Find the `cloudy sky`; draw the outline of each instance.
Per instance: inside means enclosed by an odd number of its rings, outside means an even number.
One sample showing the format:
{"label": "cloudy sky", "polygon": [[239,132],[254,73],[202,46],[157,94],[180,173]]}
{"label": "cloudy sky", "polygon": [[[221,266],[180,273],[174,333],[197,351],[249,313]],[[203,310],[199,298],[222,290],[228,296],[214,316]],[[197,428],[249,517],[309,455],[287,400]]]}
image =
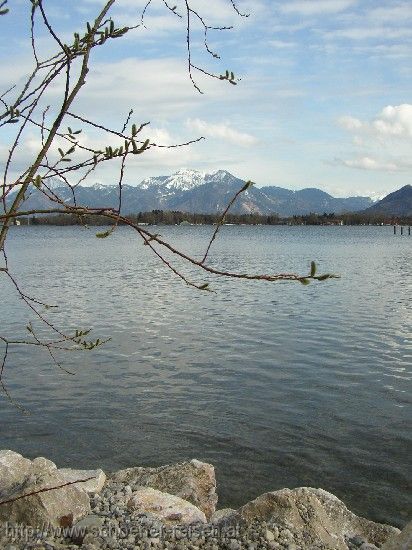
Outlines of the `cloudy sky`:
{"label": "cloudy sky", "polygon": [[[258,185],[278,185],[294,189],[317,186],[337,196],[360,195],[380,196],[412,181],[412,2],[408,0],[242,0],[238,5],[241,11],[251,13],[249,18],[241,18],[233,11],[230,0],[192,0],[192,5],[210,26],[234,26],[232,30],[210,31],[209,46],[222,57],[216,60],[204,52],[202,28],[193,19],[192,52],[194,64],[219,74],[229,68],[240,80],[237,86],[195,74],[196,81],[204,93],[195,90],[188,77],[185,22],[171,13],[162,0],[153,0],[143,26],[95,51],[87,84],[72,110],[93,120],[120,130],[129,109],[133,107],[135,123],[150,121],[144,135],[155,142],[168,145],[203,136],[205,140],[190,147],[170,150],[153,150],[133,159],[128,168],[125,182],[134,184],[151,175],[169,174],[182,167],[208,171],[226,169],[241,178],[254,180]],[[9,0],[10,14],[0,19],[1,91],[22,78],[32,65],[26,0]],[[82,30],[103,4],[103,0],[43,0],[51,21],[64,41],[69,42],[73,32]],[[118,0],[112,13],[114,21],[122,25],[139,23],[143,0]],[[95,174],[90,182],[115,183],[115,166]],[[103,143],[104,138],[85,126],[81,138],[88,143]],[[39,137],[32,129],[22,141],[27,151],[35,151]],[[39,27],[39,51],[47,55],[53,46]],[[62,85],[54,87],[47,100],[51,105],[58,100]],[[0,154],[4,155],[10,135],[0,135]],[[184,0],[174,0],[177,12],[184,13]]]}

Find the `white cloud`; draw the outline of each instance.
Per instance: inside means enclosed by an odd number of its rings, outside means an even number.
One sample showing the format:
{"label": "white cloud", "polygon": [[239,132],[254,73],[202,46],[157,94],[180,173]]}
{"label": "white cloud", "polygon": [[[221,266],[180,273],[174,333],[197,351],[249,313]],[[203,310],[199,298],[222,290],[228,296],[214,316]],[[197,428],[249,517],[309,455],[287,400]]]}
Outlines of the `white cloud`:
{"label": "white cloud", "polygon": [[392,162],[383,162],[374,158],[368,157],[363,157],[351,160],[347,160],[341,161],[344,165],[351,168],[355,168],[363,170],[384,171],[397,171],[401,168],[396,163]]}
{"label": "white cloud", "polygon": [[289,49],[293,48],[297,46],[297,43],[295,42],[279,40],[272,40],[268,42],[269,45],[277,49],[281,49],[281,50],[285,49]]}
{"label": "white cloud", "polygon": [[[151,147],[142,155],[129,155],[126,165],[126,173],[125,182],[130,183],[136,183],[142,173],[149,175],[159,175],[159,173],[168,173],[184,166],[192,166],[201,162],[201,143],[179,147],[167,148],[167,146],[173,146],[188,141],[189,137],[171,133],[168,129],[147,126],[140,136],[140,140],[150,139],[151,143],[155,143],[163,147]],[[11,169],[11,181],[32,162],[41,147],[41,140],[39,135],[31,132],[22,143],[16,154]],[[102,150],[109,145],[115,147],[123,145],[124,140],[92,130],[88,133],[83,131],[78,137],[79,143],[84,146]],[[120,164],[119,159],[101,164],[81,185],[89,185],[97,181],[112,184],[118,180]],[[56,138],[48,156],[50,164],[54,164],[60,157],[57,147],[67,150],[69,146],[67,140],[60,138]],[[91,155],[79,149],[71,157],[76,163],[89,159]],[[71,183],[75,184],[86,171],[80,170],[75,173],[66,175]],[[0,162],[4,161],[8,152],[7,148],[0,143]],[[46,173],[45,168],[40,174]]]}
{"label": "white cloud", "polygon": [[[208,0],[206,9],[204,0],[191,0],[190,5],[191,9],[198,12],[200,16],[204,17],[206,24],[214,26],[226,26],[247,24],[249,18],[241,18],[236,12],[231,4],[228,0]],[[116,14],[126,17],[133,17],[133,21],[139,20],[143,10],[147,4],[147,0],[117,0],[114,9]],[[152,17],[163,13],[169,18],[164,20],[167,24],[174,20],[179,22],[179,18],[168,10],[163,2],[152,2],[147,8],[145,15],[145,23]],[[260,14],[264,9],[264,3],[260,0],[254,0],[253,6],[250,6],[250,10],[247,9],[248,2],[236,2],[240,12],[245,13],[253,12],[253,16]],[[183,2],[169,5],[177,5],[176,13],[183,15],[183,25],[185,20],[185,7]],[[101,0],[84,0],[90,4],[101,4]],[[194,22],[197,18],[192,13]]]}
{"label": "white cloud", "polygon": [[378,21],[381,23],[397,23],[401,22],[404,23],[408,20],[412,20],[412,5],[409,1],[407,2],[401,2],[393,5],[382,7],[378,7],[371,10],[368,15],[370,19]]}
{"label": "white cloud", "polygon": [[[401,60],[403,58],[407,58],[411,57],[412,53],[412,48],[406,41],[405,43],[393,44],[372,44],[368,46],[359,47],[357,51],[362,54],[368,54],[370,59],[377,59],[381,58]],[[401,66],[399,70],[402,70]]]}
{"label": "white cloud", "polygon": [[389,105],[383,108],[380,114],[373,120],[364,122],[351,116],[343,116],[339,118],[338,122],[341,127],[349,131],[356,133],[362,132],[367,133],[372,137],[391,137],[404,138],[408,140],[412,137],[412,104],[402,104],[397,106]]}
{"label": "white cloud", "polygon": [[412,104],[404,104],[397,106],[386,106],[382,111],[380,117],[373,122],[373,127],[379,134],[403,137],[412,138]]}
{"label": "white cloud", "polygon": [[223,123],[215,124],[209,123],[198,118],[194,119],[188,119],[186,124],[189,129],[199,132],[204,136],[221,139],[238,145],[246,147],[254,145],[258,143],[257,138],[247,133],[240,132]]}
{"label": "white cloud", "polygon": [[286,2],[280,7],[280,11],[285,14],[292,14],[309,15],[307,16],[329,13],[336,13],[341,12],[355,5],[358,1],[354,0],[307,0],[305,1],[296,1]]}
{"label": "white cloud", "polygon": [[336,161],[341,165],[362,170],[388,172],[403,171],[409,172],[412,168],[412,163],[409,159],[412,139],[412,104],[403,104],[396,106],[388,105],[373,119],[369,121],[363,121],[351,116],[343,116],[338,121],[339,125],[353,135],[353,144],[357,148],[354,158]]}
{"label": "white cloud", "polygon": [[387,40],[394,40],[412,37],[412,29],[408,26],[401,27],[401,26],[394,27],[380,26],[361,26],[359,27],[352,27],[324,32],[323,35],[326,39],[347,39],[357,41],[372,39]]}
{"label": "white cloud", "polygon": [[351,116],[342,116],[338,121],[339,125],[343,128],[350,131],[357,130],[361,129],[363,127],[363,123],[358,119]]}
{"label": "white cloud", "polygon": [[[87,79],[87,84],[82,93],[75,111],[90,113],[90,118],[103,118],[114,117],[119,118],[119,113],[127,113],[130,108],[134,109],[136,122],[157,119],[164,117],[175,116],[197,106],[204,99],[191,85],[188,76],[185,60],[169,58],[144,60],[135,58],[128,58],[115,62],[103,62],[95,63]],[[217,87],[212,83],[208,82],[208,101],[214,96],[213,91]],[[107,102],[110,97],[110,106]]]}

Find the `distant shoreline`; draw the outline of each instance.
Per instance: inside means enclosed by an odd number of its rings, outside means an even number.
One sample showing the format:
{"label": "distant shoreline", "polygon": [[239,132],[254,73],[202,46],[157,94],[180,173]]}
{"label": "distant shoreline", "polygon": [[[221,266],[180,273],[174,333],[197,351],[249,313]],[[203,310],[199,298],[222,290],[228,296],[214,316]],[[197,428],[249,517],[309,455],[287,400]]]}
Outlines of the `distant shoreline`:
{"label": "distant shoreline", "polygon": [[[377,214],[372,215],[362,212],[335,214],[326,212],[322,214],[313,213],[286,217],[281,217],[275,214],[226,214],[223,225],[251,225],[314,226],[412,226],[412,216],[400,216]],[[144,226],[159,225],[184,226],[215,225],[222,222],[221,214],[187,213],[188,212],[155,210],[150,212],[142,212],[126,215],[134,224]],[[106,226],[114,224],[111,220],[106,219],[102,216],[96,217],[88,215],[82,216],[64,213],[60,214],[20,217],[18,225],[37,225],[68,226],[82,225],[99,226]]]}

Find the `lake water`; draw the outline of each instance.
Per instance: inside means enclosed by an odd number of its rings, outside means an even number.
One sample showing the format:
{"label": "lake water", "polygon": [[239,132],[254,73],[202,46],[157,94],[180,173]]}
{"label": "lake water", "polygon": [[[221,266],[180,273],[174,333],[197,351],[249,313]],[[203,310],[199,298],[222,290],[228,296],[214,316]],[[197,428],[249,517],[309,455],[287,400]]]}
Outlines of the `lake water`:
{"label": "lake water", "polygon": [[[0,448],[10,448],[30,457],[43,455],[63,466],[96,467],[111,470],[137,465],[158,465],[195,458],[215,464],[220,507],[240,505],[266,491],[299,486],[319,486],[338,495],[356,514],[402,526],[411,512],[408,490],[411,443],[412,294],[412,237],[393,235],[392,227],[275,227],[225,226],[211,251],[211,264],[242,272],[308,271],[311,259],[318,261],[320,271],[339,273],[342,278],[304,287],[297,283],[264,283],[211,278],[180,266],[198,282],[210,282],[216,294],[192,290],[171,274],[127,228],[120,228],[110,239],[95,239],[93,229],[21,227],[11,229],[7,250],[10,265],[25,291],[60,307],[47,313],[57,327],[93,328],[93,336],[113,339],[95,352],[64,354],[62,366],[76,373],[73,377],[54,367],[46,353],[30,347],[12,349],[4,377],[13,398],[32,413],[25,416],[0,394]],[[1,333],[10,337],[21,336],[28,321],[42,331],[4,276],[0,279]],[[213,227],[154,227],[174,244],[200,258]]]}

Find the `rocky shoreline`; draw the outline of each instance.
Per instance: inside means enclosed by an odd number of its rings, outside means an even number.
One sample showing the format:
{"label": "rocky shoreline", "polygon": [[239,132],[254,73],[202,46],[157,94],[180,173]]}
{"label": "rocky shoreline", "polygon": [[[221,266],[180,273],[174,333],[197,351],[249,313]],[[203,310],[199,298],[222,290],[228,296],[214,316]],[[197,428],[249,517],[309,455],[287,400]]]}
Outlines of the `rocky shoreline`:
{"label": "rocky shoreline", "polygon": [[196,460],[157,468],[134,467],[108,474],[100,470],[77,470],[57,467],[52,461],[41,457],[30,460],[12,451],[0,451],[0,550],[68,550],[157,549],[262,550],[266,549],[293,550],[399,550],[412,548],[412,531],[409,523],[403,531],[389,525],[379,524],[357,516],[348,510],[342,501],[324,490],[305,487],[268,492],[238,509],[217,510],[216,478],[213,466]]}

